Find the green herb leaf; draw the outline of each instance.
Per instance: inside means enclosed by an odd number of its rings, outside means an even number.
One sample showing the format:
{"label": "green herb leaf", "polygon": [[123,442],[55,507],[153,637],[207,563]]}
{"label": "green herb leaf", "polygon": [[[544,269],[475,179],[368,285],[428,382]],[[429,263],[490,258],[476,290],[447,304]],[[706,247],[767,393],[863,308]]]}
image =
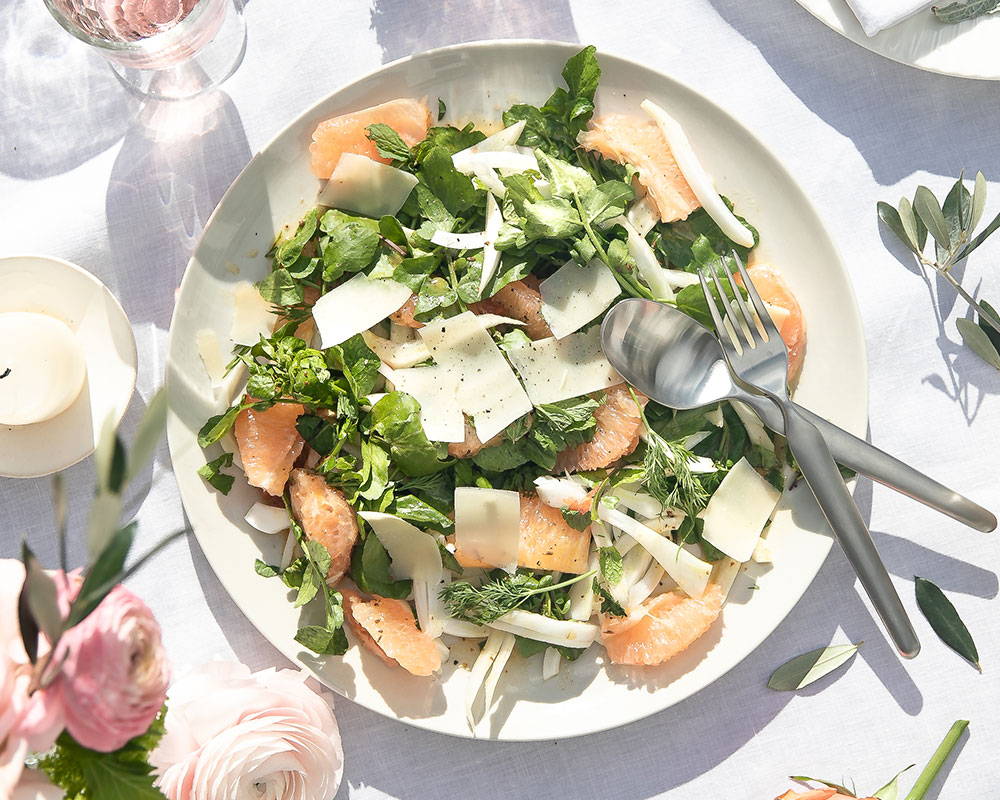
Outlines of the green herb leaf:
{"label": "green herb leaf", "polygon": [[390,571],[391,559],[376,535],[369,533],[363,542],[356,547],[352,559],[351,576],[360,589],[367,593],[398,599],[406,599],[412,590],[412,580],[393,580]]}
{"label": "green herb leaf", "polygon": [[280,576],[283,570],[279,567],[274,565],[270,565],[259,558],[255,560],[254,566],[256,574],[262,577],[268,578]]}
{"label": "green herb leaf", "polygon": [[383,123],[375,123],[365,128],[367,138],[374,143],[379,155],[383,158],[399,161],[408,161],[411,156],[410,148],[396,131],[388,125]]}
{"label": "green herb leaf", "polygon": [[442,146],[434,146],[424,156],[418,175],[421,182],[428,187],[432,194],[439,199],[450,214],[457,216],[462,215],[481,202],[482,192],[476,189],[471,179],[455,169],[450,152]]}
{"label": "green herb leaf", "polygon": [[446,467],[449,462],[440,460],[444,451],[428,440],[421,424],[419,403],[411,396],[401,392],[393,392],[377,402],[371,412],[371,429],[387,443],[394,463],[406,476],[417,477],[432,474]]}
{"label": "green herb leaf", "polygon": [[593,581],[593,590],[598,596],[602,598],[601,609],[601,613],[621,617],[625,617],[629,614],[621,605],[601,583],[596,577]]}
{"label": "green herb leaf", "polygon": [[222,468],[227,468],[233,466],[233,453],[225,452],[218,457],[208,462],[197,470],[198,474],[223,495],[228,495],[234,483],[234,477],[222,472]]}
{"label": "green herb leaf", "polygon": [[323,261],[323,280],[328,283],[334,282],[343,275],[363,271],[374,263],[379,252],[381,240],[377,226],[370,225],[372,221],[353,218],[340,212],[330,211],[323,218],[323,225],[328,234],[327,238],[321,242],[321,253]]}
{"label": "green herb leaf", "polygon": [[264,299],[276,306],[292,306],[304,301],[304,291],[302,285],[291,275],[287,269],[280,268],[273,271],[269,275],[256,285],[258,291]]}
{"label": "green herb leaf", "polygon": [[524,203],[525,215],[524,234],[528,242],[544,238],[563,239],[575,236],[583,227],[578,211],[569,201],[557,197],[550,199]]}
{"label": "green herb leaf", "polygon": [[776,691],[795,691],[805,687],[828,674],[850,660],[860,647],[860,643],[851,645],[836,645],[817,649],[793,658],[776,669],[769,678],[768,687]]}
{"label": "green herb leaf", "polygon": [[929,580],[915,576],[914,580],[916,597],[918,606],[941,640],[980,671],[979,655],[972,637],[955,608],[939,587]]}
{"label": "green herb leaf", "polygon": [[623,564],[622,555],[616,547],[612,546],[606,546],[599,549],[599,561],[601,577],[610,585],[615,585],[623,578]]}
{"label": "green herb leaf", "polygon": [[237,417],[243,409],[242,403],[232,407],[222,414],[210,417],[198,432],[198,443],[201,448],[206,448],[219,441],[234,425]]}
{"label": "green herb leaf", "polygon": [[408,495],[397,495],[394,500],[393,511],[395,515],[412,522],[423,528],[431,528],[444,532],[451,530],[453,526],[452,520],[428,503],[416,496]]}
{"label": "green herb leaf", "polygon": [[551,575],[546,575],[539,579],[527,574],[504,575],[478,587],[466,581],[457,581],[447,585],[440,592],[440,597],[448,606],[453,616],[459,619],[477,624],[487,625],[520,606],[531,597],[566,587],[581,580],[592,578],[596,573],[595,569],[557,583],[553,582]]}
{"label": "green herb leaf", "polygon": [[565,507],[560,509],[563,519],[573,528],[578,531],[584,531],[591,525],[591,517],[589,512],[566,508]]}
{"label": "green herb leaf", "polygon": [[312,238],[316,231],[319,217],[320,209],[315,208],[310,210],[300,222],[294,235],[288,239],[277,244],[274,255],[274,261],[280,267],[289,267],[298,260],[306,243]]}

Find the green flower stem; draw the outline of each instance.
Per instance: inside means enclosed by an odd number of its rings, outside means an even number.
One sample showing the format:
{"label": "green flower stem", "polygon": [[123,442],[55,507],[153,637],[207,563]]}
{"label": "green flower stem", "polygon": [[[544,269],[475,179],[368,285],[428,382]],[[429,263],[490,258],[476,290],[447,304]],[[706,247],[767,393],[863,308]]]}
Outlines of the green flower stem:
{"label": "green flower stem", "polygon": [[963,733],[969,724],[969,720],[958,720],[953,724],[910,790],[903,800],[923,800],[930,787],[954,749]]}

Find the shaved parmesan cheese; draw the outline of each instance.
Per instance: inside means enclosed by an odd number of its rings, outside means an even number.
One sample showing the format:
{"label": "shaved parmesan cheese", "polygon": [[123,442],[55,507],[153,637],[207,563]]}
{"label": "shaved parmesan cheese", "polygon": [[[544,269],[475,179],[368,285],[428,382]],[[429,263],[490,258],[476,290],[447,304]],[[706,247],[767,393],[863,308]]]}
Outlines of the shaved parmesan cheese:
{"label": "shaved parmesan cheese", "polygon": [[420,530],[408,522],[394,515],[379,512],[361,511],[358,515],[370,525],[391,559],[390,572],[395,579],[410,579],[413,583],[413,597],[420,628],[433,638],[439,637],[443,631],[444,621],[449,615],[438,595],[443,579],[443,567],[439,548],[433,536]]}
{"label": "shaved parmesan cheese", "polygon": [[742,567],[742,563],[731,558],[727,557],[716,562],[710,582],[720,586],[724,602],[728,598],[735,580],[739,573]]}
{"label": "shaved parmesan cheese", "polygon": [[515,609],[491,623],[490,627],[527,638],[553,645],[586,649],[596,640],[599,630],[596,624],[575,620],[558,620],[536,613]]}
{"label": "shaved parmesan cheese", "polygon": [[659,222],[660,216],[659,211],[651,197],[647,194],[633,204],[626,212],[626,217],[639,234],[644,237]]}
{"label": "shaved parmesan cheese", "polygon": [[431,351],[432,356],[441,368],[443,379],[448,380],[455,386],[459,409],[472,417],[478,438],[483,442],[487,442],[513,422],[532,410],[532,404],[506,359],[474,314],[465,311],[457,316],[429,323],[418,330],[418,334]]}
{"label": "shaved parmesan cheese", "polygon": [[601,345],[599,326],[584,333],[571,334],[560,340],[551,337],[526,343],[510,348],[508,354],[519,374],[529,397],[536,404],[556,402],[607,388],[620,383],[624,380],[605,357]]}
{"label": "shaved parmesan cheese", "polygon": [[667,533],[678,529],[685,518],[686,514],[676,509],[665,509],[661,515],[653,517],[646,517],[640,520],[646,526],[659,533]]}
{"label": "shaved parmesan cheese", "polygon": [[270,335],[276,318],[271,311],[272,305],[264,299],[254,285],[245,281],[237,284],[234,288],[234,315],[229,337],[235,344],[252,345],[258,342],[261,335]]}
{"label": "shaved parmesan cheese", "polygon": [[361,335],[369,348],[385,363],[396,370],[410,367],[430,359],[430,352],[422,341],[416,340],[396,342],[382,338],[368,331],[362,331]]}
{"label": "shaved parmesan cheese", "polygon": [[625,228],[628,236],[627,245],[630,254],[635,261],[640,275],[652,292],[656,300],[673,300],[675,296],[671,283],[668,278],[667,271],[660,263],[654,251],[644,237],[631,223],[624,215],[609,220],[608,226],[617,224]]}
{"label": "shaved parmesan cheese", "polygon": [[731,469],[712,496],[702,515],[704,521],[703,538],[730,557],[742,563],[750,560],[764,527],[772,515],[781,493],[756,472],[745,458],[741,458]]}
{"label": "shaved parmesan cheese", "polygon": [[455,534],[456,550],[461,552],[466,558],[500,568],[510,573],[516,571],[520,538],[520,498],[517,492],[476,487],[457,487],[454,494]]}
{"label": "shaved parmesan cheese", "polygon": [[641,546],[646,549],[687,594],[699,599],[707,586],[712,569],[712,565],[702,560],[658,533],[622,512],[600,503],[598,511],[600,518],[628,533]]}
{"label": "shaved parmesan cheese", "polygon": [[361,332],[370,328],[403,306],[409,299],[411,292],[407,286],[388,279],[371,279],[363,273],[357,273],[353,277],[333,288],[317,300],[312,309],[313,318],[321,337],[321,348],[326,348],[336,345]]}
{"label": "shaved parmesan cheese", "polygon": [[729,239],[745,247],[752,247],[754,243],[753,233],[742,224],[723,201],[714,187],[712,180],[696,156],[682,127],[662,108],[646,98],[640,105],[656,122],[668,144],[675,160],[691,189],[705,210]]}
{"label": "shaved parmesan cheese", "polygon": [[543,655],[542,672],[542,676],[543,680],[548,680],[556,676],[559,672],[561,661],[561,655],[558,650],[552,647],[547,647]]}
{"label": "shaved parmesan cheese", "polygon": [[531,170],[538,171],[538,164],[534,154],[526,154],[511,150],[498,150],[473,153],[456,153],[452,158],[456,170],[465,174],[470,174],[479,169],[501,169],[519,173]]}
{"label": "shaved parmesan cheese", "polygon": [[486,329],[501,325],[523,326],[525,323],[520,320],[496,314],[488,313],[476,315],[477,321]]}
{"label": "shaved parmesan cheese", "polygon": [[466,250],[479,249],[483,248],[486,242],[486,232],[455,233],[439,230],[434,232],[431,238],[431,243],[443,247],[459,250]]}
{"label": "shaved parmesan cheese", "polygon": [[705,414],[706,420],[713,425],[720,428],[724,426],[724,418],[721,407],[721,406],[713,409]]}
{"label": "shaved parmesan cheese", "polygon": [[752,444],[760,446],[772,452],[774,451],[774,445],[761,422],[754,411],[740,401],[733,400],[731,405],[738,415],[746,430],[749,438]]}
{"label": "shaved parmesan cheese", "polygon": [[454,154],[460,158],[476,153],[505,150],[516,146],[526,124],[526,120],[521,120],[489,136],[477,143]]}
{"label": "shaved parmesan cheese", "polygon": [[217,387],[222,381],[225,375],[226,358],[224,357],[220,339],[213,329],[200,329],[196,334],[195,341],[199,356],[213,387]]}
{"label": "shaved parmesan cheese", "polygon": [[276,534],[289,529],[290,523],[288,512],[284,507],[276,507],[257,502],[252,505],[245,515],[245,521],[258,531],[269,534]]}
{"label": "shaved parmesan cheese", "polygon": [[500,261],[500,255],[495,246],[496,239],[499,233],[503,220],[502,213],[496,200],[491,193],[486,200],[486,211],[485,230],[486,242],[484,246],[480,283],[479,287],[481,296],[495,273]]}
{"label": "shaved parmesan cheese", "polygon": [[465,437],[465,419],[458,405],[455,384],[450,375],[439,366],[434,366],[395,370],[384,364],[378,370],[396,389],[412,396],[421,406],[421,423],[428,440],[443,442],[462,442]]}
{"label": "shaved parmesan cheese", "polygon": [[624,487],[616,487],[610,494],[618,499],[618,505],[645,517],[659,517],[663,512],[663,508],[660,502],[650,495],[642,492],[636,492]]}
{"label": "shaved parmesan cheese", "polygon": [[533,481],[539,498],[544,503],[552,507],[561,508],[572,505],[587,502],[588,488],[571,476],[563,478],[547,476],[540,476]]}
{"label": "shaved parmesan cheese", "polygon": [[608,266],[595,259],[585,266],[581,266],[570,260],[540,283],[541,312],[556,338],[561,339],[576,331],[600,315],[621,293],[618,283]]}
{"label": "shaved parmesan cheese", "polygon": [[758,539],[751,557],[755,563],[773,563],[773,555],[770,546],[765,538],[762,537]]}
{"label": "shaved parmesan cheese", "polygon": [[397,213],[418,181],[414,175],[358,154],[348,152],[341,155],[336,167],[318,197],[318,204],[351,211],[366,216],[376,218]]}
{"label": "shaved parmesan cheese", "polygon": [[462,620],[449,616],[443,620],[443,633],[464,638],[485,638],[491,633],[490,629]]}
{"label": "shaved parmesan cheese", "polygon": [[666,269],[664,272],[664,279],[668,282],[675,288],[682,288],[695,285],[699,283],[699,279],[696,274],[674,269]]}
{"label": "shaved parmesan cheese", "polygon": [[[499,631],[493,631],[487,639],[470,672],[465,695],[465,707],[468,725],[474,733],[481,715],[475,713],[476,701],[488,676],[495,664],[499,661],[498,668],[502,670],[513,649],[514,637]],[[504,651],[504,656],[500,658],[501,651]],[[484,708],[484,715],[489,710]]]}

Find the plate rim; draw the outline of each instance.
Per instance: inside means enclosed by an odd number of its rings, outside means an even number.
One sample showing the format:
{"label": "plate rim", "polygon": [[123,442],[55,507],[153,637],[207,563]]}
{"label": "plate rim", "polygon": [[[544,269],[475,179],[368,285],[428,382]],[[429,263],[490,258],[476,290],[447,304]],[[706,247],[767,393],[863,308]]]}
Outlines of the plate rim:
{"label": "plate rim", "polygon": [[[506,734],[479,736],[471,732],[443,730],[433,725],[433,717],[405,717],[369,705],[357,697],[349,697],[337,687],[328,684],[311,669],[310,674],[338,695],[388,719],[422,730],[463,740],[499,742],[521,742],[552,741],[580,737],[616,729],[650,717],[696,695],[739,666],[777,630],[809,589],[825,563],[834,542],[829,536],[822,560],[799,595],[791,599],[776,626],[761,633],[738,660],[708,677],[700,688],[685,697],[651,708],[649,712],[626,721],[600,722],[555,735],[514,735]],[[841,254],[814,203],[777,154],[740,120],[712,97],[679,78],[608,49],[597,48],[597,58],[611,58],[633,68],[650,71],[696,96],[727,117],[750,141],[769,155],[784,178],[800,192],[819,223],[819,228],[839,268],[849,300],[846,323],[857,332],[860,346],[859,373],[864,376],[859,389],[863,427],[868,425],[870,392],[867,345],[855,286]],[[381,72],[420,58],[431,57],[454,50],[473,50],[529,47],[541,50],[553,48],[571,55],[587,45],[563,40],[524,38],[503,38],[462,42],[424,50],[390,61],[332,89],[303,108],[258,149],[226,189],[205,224],[192,251],[177,291],[179,297],[191,275],[195,257],[209,228],[241,177],[290,129],[332,97],[376,76]],[[290,655],[291,648],[276,643],[260,630],[230,587],[228,578],[217,572],[201,546],[201,536],[192,524],[191,531],[214,574],[246,620],[260,635],[295,666],[305,669],[298,659]],[[170,396],[170,359],[180,306],[175,304],[171,317],[167,340],[165,385]],[[175,441],[178,416],[168,403],[168,447],[173,467],[173,451],[181,444]],[[183,506],[183,491],[179,489]]]}
{"label": "plate rim", "polygon": [[[993,75],[974,74],[935,67],[928,64],[922,64],[899,57],[872,45],[876,37],[869,37],[862,31],[861,35],[854,34],[843,26],[839,24],[839,20],[832,19],[821,13],[814,0],[794,0],[806,11],[833,31],[854,44],[872,53],[896,63],[924,72],[936,75],[983,82],[993,82],[1000,81],[1000,69]],[[830,2],[841,2],[850,9],[845,0],[830,0]],[[889,27],[886,31],[892,31]]]}

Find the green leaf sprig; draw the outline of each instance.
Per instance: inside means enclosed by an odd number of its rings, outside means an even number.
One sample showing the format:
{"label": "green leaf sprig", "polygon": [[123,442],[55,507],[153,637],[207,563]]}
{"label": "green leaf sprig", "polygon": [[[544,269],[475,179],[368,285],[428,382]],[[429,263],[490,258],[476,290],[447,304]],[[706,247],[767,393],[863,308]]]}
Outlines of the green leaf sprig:
{"label": "green leaf sprig", "polygon": [[454,617],[474,624],[487,625],[520,606],[532,597],[565,588],[579,581],[592,578],[598,570],[591,570],[566,580],[556,583],[551,575],[536,577],[523,573],[501,576],[478,587],[467,581],[457,581],[445,586],[439,594]]}
{"label": "green leaf sprig", "polygon": [[[986,203],[987,185],[982,173],[978,171],[971,194],[965,185],[964,173],[959,177],[941,204],[927,186],[918,186],[912,201],[904,197],[897,208],[883,201],[877,203],[878,217],[917,258],[924,267],[932,269],[954,288],[957,293],[968,302],[975,312],[979,324],[963,317],[956,322],[965,344],[984,360],[1000,370],[1000,317],[989,303],[977,300],[966,290],[952,273],[953,267],[967,258],[1000,227],[1000,213],[977,234],[972,235],[982,218]],[[924,255],[929,233],[934,242],[934,258]]]}
{"label": "green leaf sprig", "polygon": [[861,643],[846,645],[834,645],[817,649],[795,657],[778,667],[769,678],[768,688],[777,691],[795,691],[803,688],[830,673],[849,661],[859,649]]}
{"label": "green leaf sprig", "polygon": [[964,2],[953,2],[944,6],[932,6],[932,12],[939,22],[949,24],[954,24],[989,14],[996,13],[1000,8],[1000,0],[968,0]]}

